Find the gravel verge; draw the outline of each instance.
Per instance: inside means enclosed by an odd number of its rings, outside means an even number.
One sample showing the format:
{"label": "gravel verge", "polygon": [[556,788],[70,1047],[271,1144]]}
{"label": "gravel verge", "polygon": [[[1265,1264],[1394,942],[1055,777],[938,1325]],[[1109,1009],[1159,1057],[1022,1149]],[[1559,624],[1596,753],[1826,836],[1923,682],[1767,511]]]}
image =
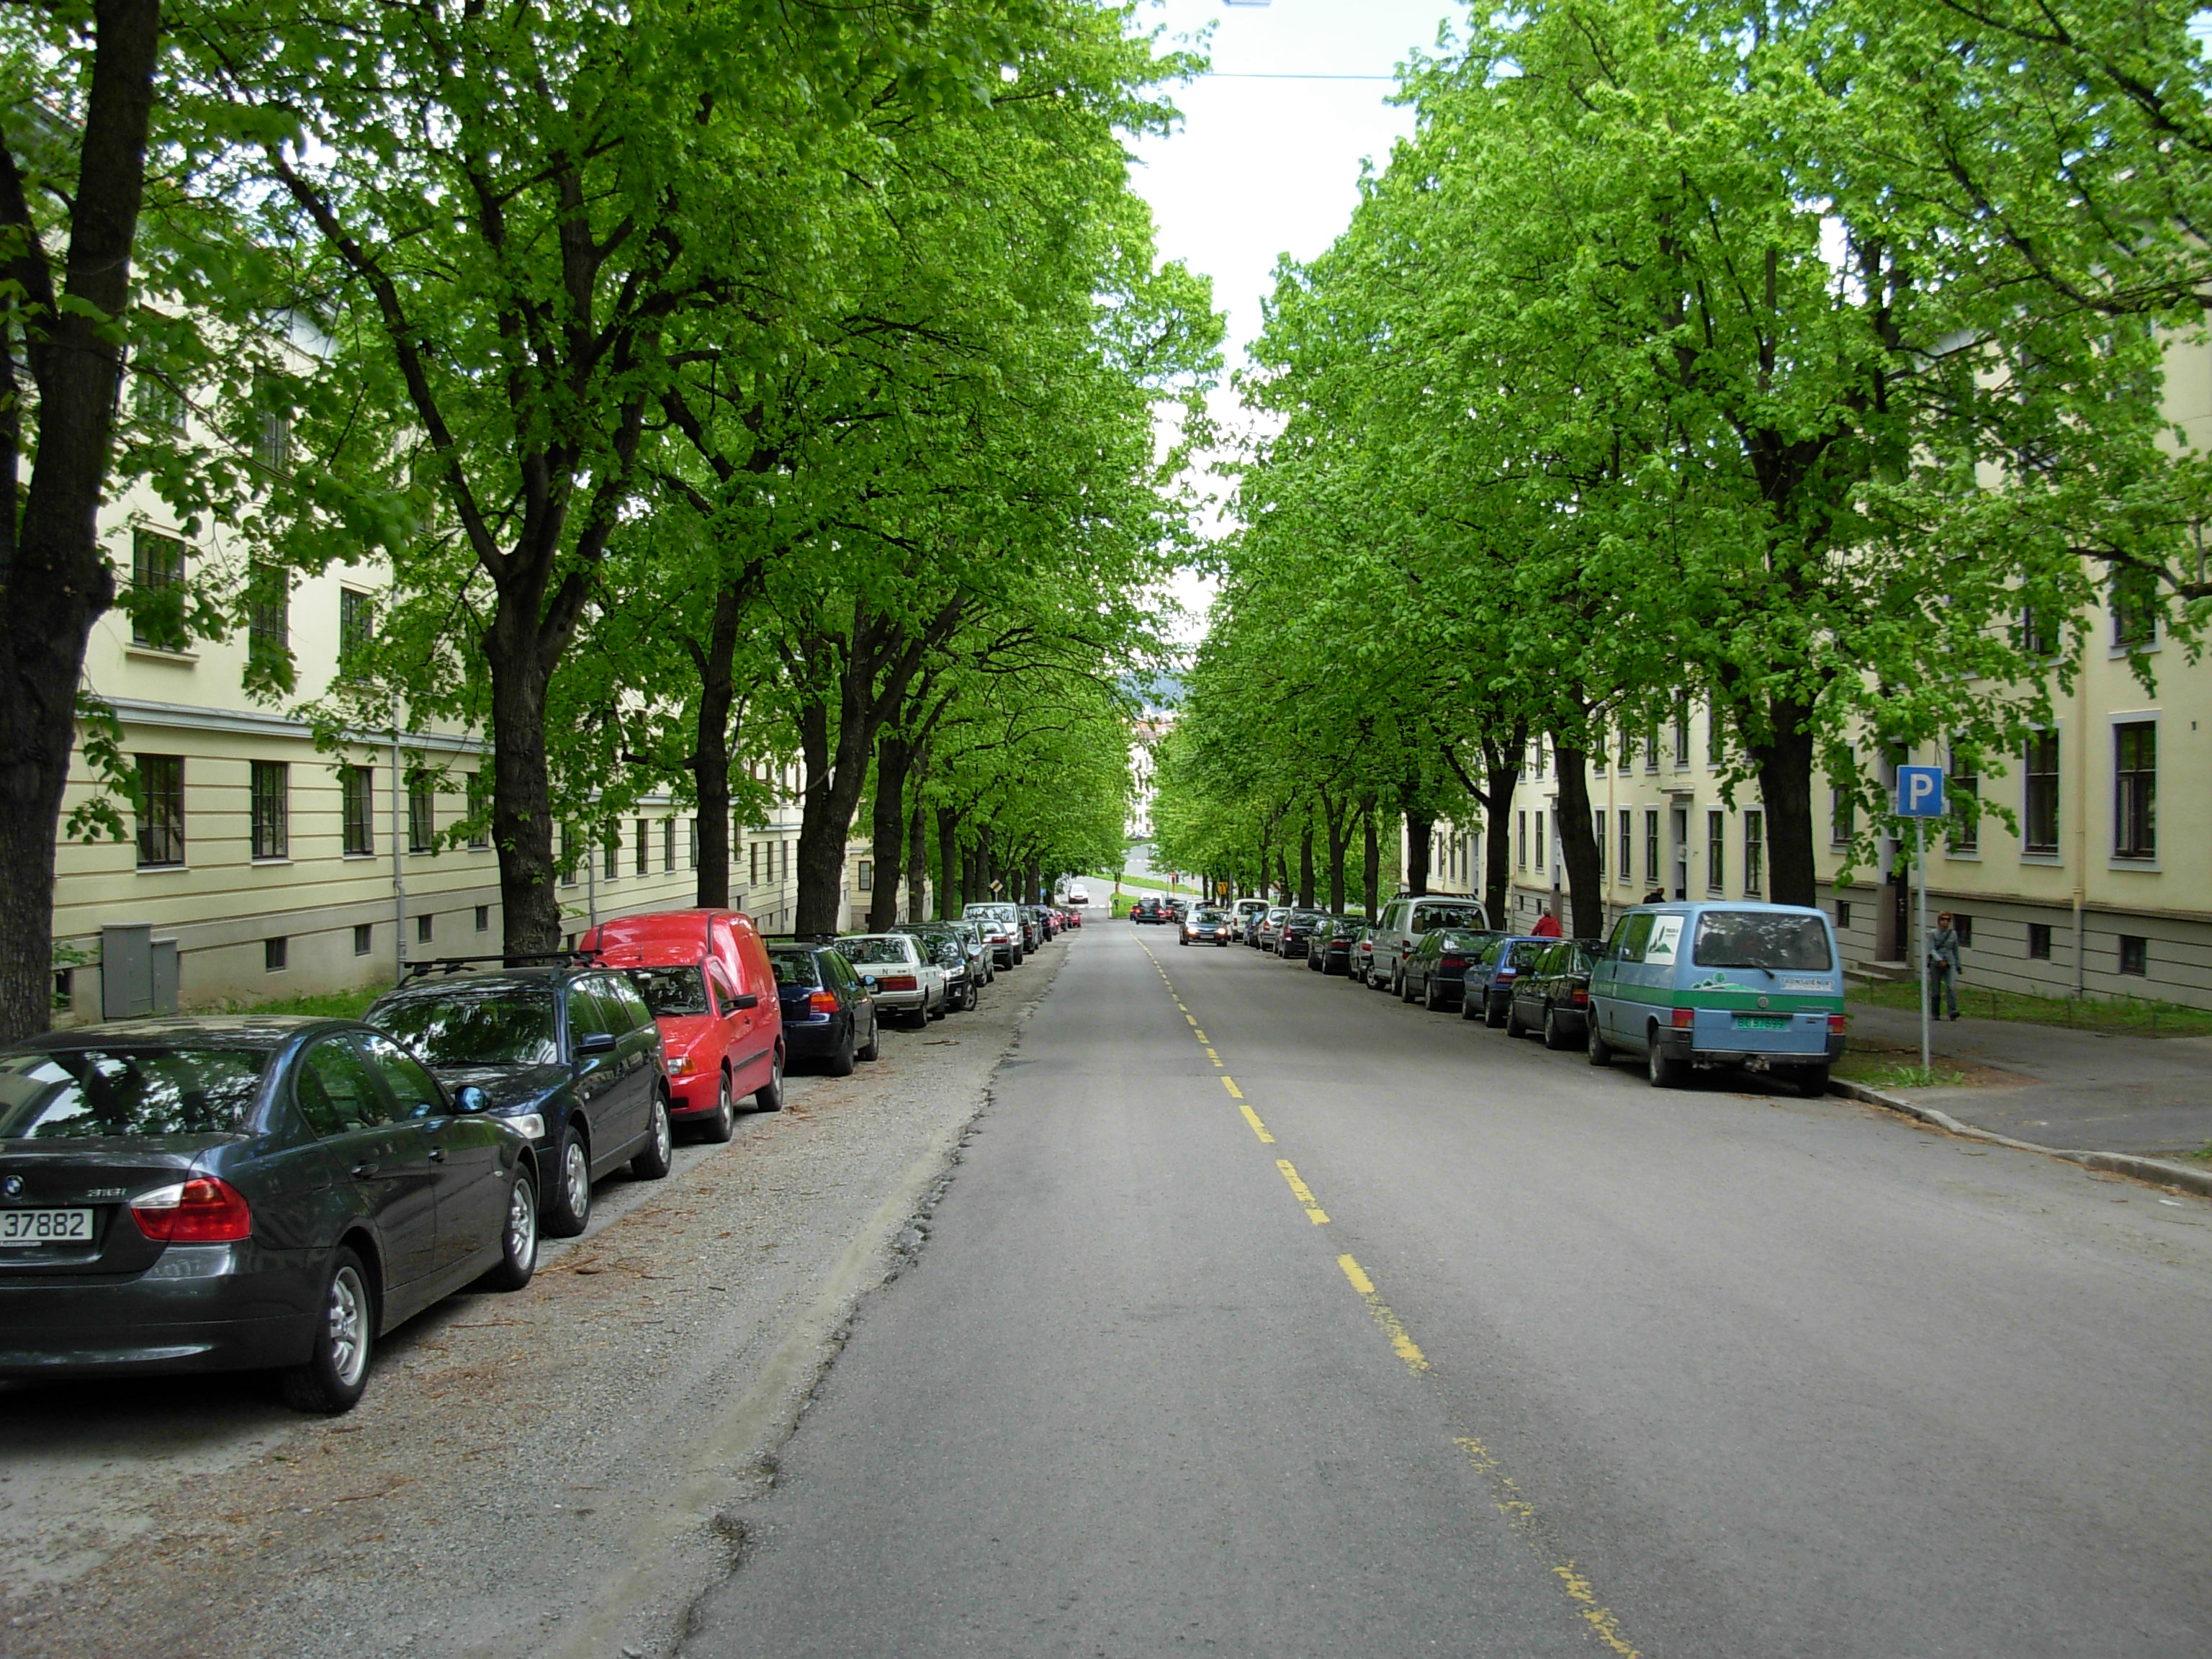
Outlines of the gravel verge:
{"label": "gravel verge", "polygon": [[610,1182],[586,1237],[547,1245],[533,1285],[517,1295],[463,1294],[387,1338],[363,1406],[337,1420],[298,1418],[254,1377],[0,1389],[0,1654],[29,1659],[153,1650],[173,1655],[354,1659],[360,1654],[500,1659],[525,1655],[656,1655],[672,1651],[695,1597],[732,1569],[744,1544],[744,1505],[771,1486],[776,1454],[839,1348],[859,1299],[912,1258],[1004,1057],[1079,934],[1056,941],[986,991],[981,1009],[885,1038],[883,1060],[848,1079],[793,1078],[784,1112],[744,1118],[732,1144],[684,1146],[667,1182]]}

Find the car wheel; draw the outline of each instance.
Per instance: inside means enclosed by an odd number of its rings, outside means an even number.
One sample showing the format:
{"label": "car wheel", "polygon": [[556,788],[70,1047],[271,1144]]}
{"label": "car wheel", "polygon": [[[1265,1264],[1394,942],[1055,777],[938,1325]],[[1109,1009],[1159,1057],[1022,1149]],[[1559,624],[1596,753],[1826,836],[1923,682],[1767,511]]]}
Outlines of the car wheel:
{"label": "car wheel", "polygon": [[1685,1067],[1682,1063],[1663,1051],[1655,1028],[1650,1035],[1647,1054],[1647,1078],[1651,1087],[1663,1089],[1676,1087],[1681,1083]]}
{"label": "car wheel", "polygon": [[[880,1057],[880,1019],[872,1019],[869,1040],[866,1045],[859,1047],[854,1051],[858,1060],[873,1062]],[[854,1034],[848,1033],[848,1041],[853,1040]]]}
{"label": "car wheel", "polygon": [[756,1109],[763,1113],[777,1112],[782,1109],[786,1063],[785,1053],[780,1042],[773,1050],[769,1080],[754,1092],[752,1098]]}
{"label": "car wheel", "polygon": [[1498,1009],[1493,997],[1486,992],[1482,999],[1481,1017],[1484,1024],[1490,1029],[1496,1029],[1507,1024],[1507,1016]]}
{"label": "car wheel", "polygon": [[336,1252],[324,1286],[320,1313],[315,1322],[313,1351],[305,1364],[281,1372],[281,1389],[286,1402],[296,1410],[331,1416],[349,1411],[362,1398],[375,1338],[376,1310],[368,1271],[359,1255],[349,1247],[342,1247]]}
{"label": "car wheel", "polygon": [[1426,1007],[1431,1012],[1445,1012],[1448,1007],[1448,1003],[1442,993],[1439,982],[1432,976],[1426,981],[1423,1000]]}
{"label": "car wheel", "polygon": [[1541,1028],[1541,1039],[1545,1048],[1556,1051],[1563,1049],[1568,1045],[1559,1027],[1556,1009],[1547,1005],[1545,1011]]}
{"label": "car wheel", "polygon": [[656,1091],[652,1105],[646,1144],[631,1159],[629,1167],[635,1177],[648,1180],[664,1179],[672,1169],[673,1139],[666,1097]]}
{"label": "car wheel", "polygon": [[586,1231],[592,1203],[592,1190],[587,1150],[580,1132],[571,1125],[562,1139],[556,1161],[555,1174],[548,1208],[542,1223],[544,1232],[554,1237],[575,1237]]}
{"label": "car wheel", "polygon": [[1819,1098],[1826,1096],[1829,1088],[1829,1067],[1825,1065],[1801,1069],[1796,1080],[1801,1095],[1808,1098]]}
{"label": "car wheel", "polygon": [[1412,1003],[1415,999],[1415,993],[1409,975],[1401,971],[1396,976],[1395,991],[1401,1003]]}
{"label": "car wheel", "polygon": [[1509,1037],[1519,1039],[1528,1034],[1530,1030],[1520,1018],[1517,998],[1509,999],[1504,1028]]}
{"label": "car wheel", "polygon": [[828,1074],[834,1077],[848,1076],[854,1071],[857,1054],[854,1031],[849,1027],[842,1042],[825,1059],[824,1065]]}
{"label": "car wheel", "polygon": [[700,1139],[709,1144],[724,1144],[733,1139],[735,1110],[730,1073],[726,1066],[721,1071],[716,1106],[713,1112],[696,1121],[695,1131]]}
{"label": "car wheel", "polygon": [[529,1284],[534,1273],[538,1252],[538,1201],[535,1186],[528,1173],[519,1174],[507,1200],[501,1236],[502,1258],[498,1265],[486,1273],[478,1282],[485,1288],[502,1291],[520,1291]]}
{"label": "car wheel", "polygon": [[1587,1018],[1586,1052],[1589,1065],[1595,1068],[1610,1067],[1613,1053],[1601,1034],[1594,1009]]}

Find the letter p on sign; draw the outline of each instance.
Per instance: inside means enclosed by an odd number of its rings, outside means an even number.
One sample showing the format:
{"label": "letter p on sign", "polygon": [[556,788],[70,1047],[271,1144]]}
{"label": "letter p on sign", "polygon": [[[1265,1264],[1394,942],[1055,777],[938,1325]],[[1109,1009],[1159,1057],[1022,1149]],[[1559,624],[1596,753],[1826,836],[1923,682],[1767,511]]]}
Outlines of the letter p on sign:
{"label": "letter p on sign", "polygon": [[1935,818],[1944,817],[1947,809],[1944,773],[1940,767],[1902,766],[1898,769],[1898,813],[1904,817]]}

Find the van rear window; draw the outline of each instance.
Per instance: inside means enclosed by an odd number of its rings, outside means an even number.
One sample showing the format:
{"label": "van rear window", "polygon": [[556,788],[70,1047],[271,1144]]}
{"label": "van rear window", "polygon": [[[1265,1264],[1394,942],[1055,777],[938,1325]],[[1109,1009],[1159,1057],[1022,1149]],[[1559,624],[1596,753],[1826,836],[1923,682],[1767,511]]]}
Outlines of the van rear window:
{"label": "van rear window", "polygon": [[1692,963],[1698,967],[1758,969],[1778,971],[1829,971],[1833,964],[1826,923],[1820,916],[1751,911],[1713,910],[1701,914],[1693,941]]}

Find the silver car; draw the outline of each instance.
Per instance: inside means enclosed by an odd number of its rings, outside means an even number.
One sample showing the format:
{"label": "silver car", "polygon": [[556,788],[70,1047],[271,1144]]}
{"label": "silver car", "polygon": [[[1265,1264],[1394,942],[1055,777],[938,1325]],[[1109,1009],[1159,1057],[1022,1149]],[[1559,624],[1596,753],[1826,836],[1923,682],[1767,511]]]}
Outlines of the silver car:
{"label": "silver car", "polygon": [[975,923],[983,932],[997,965],[1011,968],[1020,965],[1026,952],[1025,938],[1018,908],[1010,902],[981,902],[968,904],[963,910],[963,919]]}

